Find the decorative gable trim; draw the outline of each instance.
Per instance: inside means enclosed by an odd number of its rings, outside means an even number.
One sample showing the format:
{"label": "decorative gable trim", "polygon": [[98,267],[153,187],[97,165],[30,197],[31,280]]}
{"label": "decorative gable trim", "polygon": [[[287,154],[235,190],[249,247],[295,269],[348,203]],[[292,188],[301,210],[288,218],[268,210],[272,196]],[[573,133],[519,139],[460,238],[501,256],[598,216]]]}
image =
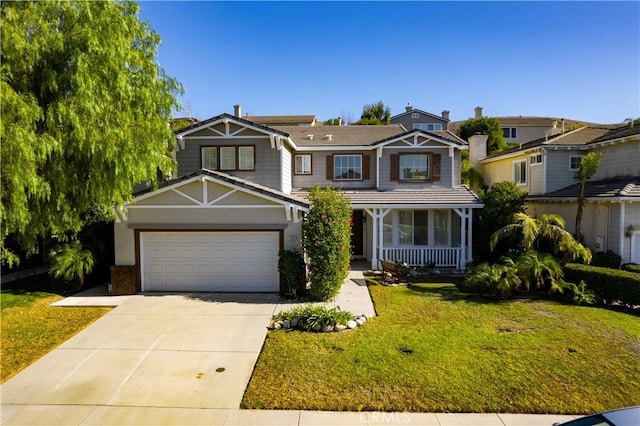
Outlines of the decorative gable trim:
{"label": "decorative gable trim", "polygon": [[[256,137],[255,135],[249,136],[242,135],[242,131],[251,130],[261,133],[270,139],[271,147],[274,149],[280,150],[286,141],[291,145],[289,146],[296,147],[293,141],[287,133],[234,116],[225,113],[188,127],[176,133],[176,138],[178,142],[175,149],[185,149],[184,139],[236,138],[249,137]],[[189,136],[192,134],[206,129],[211,132],[211,136]],[[220,123],[224,123],[224,131],[213,128]],[[237,129],[231,129],[231,124],[240,127]]]}
{"label": "decorative gable trim", "polygon": [[[453,141],[447,140],[434,134],[419,129],[415,129],[405,133],[382,140],[375,144],[376,147],[385,147],[391,144],[402,142],[406,145],[397,148],[418,148],[441,149],[451,147],[463,150],[468,149],[468,145],[462,141],[459,143],[454,143]],[[429,144],[429,142],[435,142],[438,144]]]}

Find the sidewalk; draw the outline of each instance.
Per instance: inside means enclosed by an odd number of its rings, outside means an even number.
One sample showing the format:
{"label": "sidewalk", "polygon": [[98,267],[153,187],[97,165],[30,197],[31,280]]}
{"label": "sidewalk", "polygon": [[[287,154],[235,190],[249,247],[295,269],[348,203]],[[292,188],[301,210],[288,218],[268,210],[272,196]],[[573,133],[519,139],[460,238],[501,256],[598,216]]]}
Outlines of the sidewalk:
{"label": "sidewalk", "polygon": [[286,410],[240,410],[114,406],[92,406],[70,405],[52,406],[34,405],[26,407],[11,405],[3,405],[0,420],[1,424],[26,425],[216,425],[228,426],[235,425],[268,425],[301,426],[322,425],[326,426],[401,425],[444,426],[550,426],[554,423],[567,421],[578,417],[567,415],[487,414],[453,413],[357,412],[337,412]]}

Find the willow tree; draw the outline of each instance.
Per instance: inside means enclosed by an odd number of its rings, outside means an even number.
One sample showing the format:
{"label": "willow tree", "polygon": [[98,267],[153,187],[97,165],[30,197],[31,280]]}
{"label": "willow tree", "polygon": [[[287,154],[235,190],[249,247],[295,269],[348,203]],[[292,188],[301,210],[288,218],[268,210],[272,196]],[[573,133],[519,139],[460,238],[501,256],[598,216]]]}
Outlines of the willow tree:
{"label": "willow tree", "polygon": [[3,2],[1,11],[2,27],[0,68],[1,110],[1,203],[0,210],[3,262],[16,261],[15,257],[4,245],[10,235],[27,254],[33,251],[40,237],[73,235],[80,230],[91,211],[113,211],[113,207],[130,199],[132,189],[137,182],[155,182],[158,171],[169,172],[175,164],[168,154],[173,142],[169,121],[178,106],[177,96],[183,89],[176,80],[167,76],[155,59],[160,37],[138,18],[139,7],[135,2],[125,1],[90,1]]}

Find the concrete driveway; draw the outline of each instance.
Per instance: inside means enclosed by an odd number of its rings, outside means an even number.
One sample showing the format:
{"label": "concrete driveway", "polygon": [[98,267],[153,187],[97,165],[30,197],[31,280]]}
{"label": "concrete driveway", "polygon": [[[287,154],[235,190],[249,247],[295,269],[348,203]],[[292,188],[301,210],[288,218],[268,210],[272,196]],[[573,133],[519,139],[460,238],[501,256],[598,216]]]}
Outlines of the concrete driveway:
{"label": "concrete driveway", "polygon": [[18,424],[35,416],[54,424],[59,415],[63,423],[79,423],[97,407],[158,407],[213,409],[238,409],[264,340],[267,326],[278,302],[277,294],[228,294],[149,294],[133,296],[109,313],[1,386],[3,424]]}

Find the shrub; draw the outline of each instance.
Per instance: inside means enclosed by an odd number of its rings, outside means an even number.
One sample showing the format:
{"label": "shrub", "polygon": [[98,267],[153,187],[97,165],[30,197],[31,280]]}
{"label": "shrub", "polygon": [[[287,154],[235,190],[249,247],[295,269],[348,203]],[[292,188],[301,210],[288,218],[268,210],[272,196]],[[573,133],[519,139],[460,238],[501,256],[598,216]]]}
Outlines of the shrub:
{"label": "shrub", "polygon": [[580,264],[569,264],[565,266],[565,276],[568,280],[576,282],[584,281],[588,288],[592,290],[607,304],[618,303],[629,306],[640,306],[640,276],[632,272]]}
{"label": "shrub", "polygon": [[296,327],[306,331],[318,330],[325,326],[334,327],[337,325],[343,325],[355,318],[349,311],[340,311],[335,308],[327,308],[327,306],[307,304],[308,305],[295,307],[287,311],[283,311],[275,315],[275,320],[287,320],[291,322],[297,320]]}
{"label": "shrub", "polygon": [[350,257],[351,208],[347,199],[339,193],[330,188],[322,189],[318,186],[310,190],[310,197],[311,207],[305,218],[303,225],[303,246],[308,257],[310,288],[311,297],[316,300],[325,301],[335,297],[348,275]]}
{"label": "shrub", "polygon": [[593,266],[609,268],[614,269],[619,269],[621,262],[621,257],[616,253],[610,250],[605,251],[607,252],[596,252],[593,257],[591,264]]}
{"label": "shrub", "polygon": [[637,273],[640,273],[640,264],[632,263],[628,263],[626,264],[622,264],[620,268],[625,271]]}
{"label": "shrub", "polygon": [[503,264],[495,264],[483,263],[473,268],[471,273],[465,280],[462,286],[465,289],[480,292],[478,293],[488,294],[499,299],[504,299],[510,297],[513,291],[517,289],[521,282],[520,278],[517,276],[515,266],[511,259],[503,259]]}
{"label": "shrub", "polygon": [[73,291],[81,289],[84,285],[84,279],[86,275],[90,273],[94,265],[94,259],[91,251],[84,248],[79,240],[75,240],[69,244],[65,245],[58,249],[51,252],[51,259],[52,263],[50,267],[50,273],[53,277],[64,280],[68,282],[75,281],[75,288],[72,289]]}
{"label": "shrub", "polygon": [[302,254],[294,250],[280,250],[279,254],[278,267],[281,279],[281,290],[284,294],[293,295],[295,296],[299,291],[304,291],[306,283],[305,263]]}

